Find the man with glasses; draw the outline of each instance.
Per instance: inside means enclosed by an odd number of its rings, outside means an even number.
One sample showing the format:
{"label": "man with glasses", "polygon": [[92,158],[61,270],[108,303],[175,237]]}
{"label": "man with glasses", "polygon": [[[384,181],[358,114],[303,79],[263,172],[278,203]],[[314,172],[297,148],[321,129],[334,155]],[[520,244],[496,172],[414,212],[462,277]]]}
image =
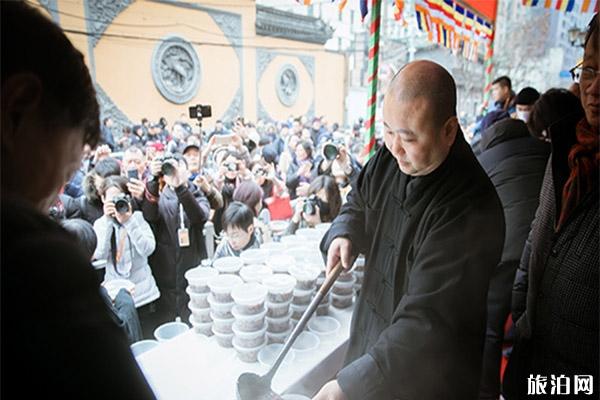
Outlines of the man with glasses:
{"label": "man with glasses", "polygon": [[[518,340],[511,355],[505,377],[503,393],[508,400],[521,399],[538,392],[534,380],[536,376],[547,380],[548,386],[546,394],[551,394],[552,378],[561,377],[570,384],[562,388],[562,394],[569,394],[570,398],[589,398],[592,393],[598,396],[599,338],[599,231],[598,227],[599,195],[599,129],[600,79],[598,75],[598,16],[596,13],[589,26],[585,41],[583,62],[572,70],[573,76],[580,84],[580,100],[586,116],[576,123],[567,118],[553,124],[548,128],[552,143],[551,159],[548,163],[540,195],[540,203],[522,256],[513,291],[513,318],[516,322]],[[520,312],[519,303],[526,303],[525,312]]]}

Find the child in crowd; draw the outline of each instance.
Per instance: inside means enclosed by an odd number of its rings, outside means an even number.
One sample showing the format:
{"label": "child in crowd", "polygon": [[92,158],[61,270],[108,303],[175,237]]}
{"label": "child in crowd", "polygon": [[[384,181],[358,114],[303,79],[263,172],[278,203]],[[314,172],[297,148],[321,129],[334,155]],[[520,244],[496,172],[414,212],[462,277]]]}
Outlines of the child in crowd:
{"label": "child in crowd", "polygon": [[223,226],[226,236],[218,246],[215,252],[214,259],[229,256],[239,256],[241,252],[253,248],[258,248],[260,243],[254,228],[254,212],[245,204],[240,202],[234,201],[227,208],[223,216]]}

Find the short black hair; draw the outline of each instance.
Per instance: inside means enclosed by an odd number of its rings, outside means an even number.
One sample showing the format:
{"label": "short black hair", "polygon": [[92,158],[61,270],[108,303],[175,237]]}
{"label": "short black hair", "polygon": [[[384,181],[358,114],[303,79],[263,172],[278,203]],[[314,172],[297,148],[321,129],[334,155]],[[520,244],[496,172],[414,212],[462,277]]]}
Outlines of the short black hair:
{"label": "short black hair", "polygon": [[12,76],[22,73],[31,73],[38,77],[42,85],[42,109],[45,114],[44,118],[50,126],[48,132],[54,131],[51,126],[83,128],[84,142],[95,148],[100,139],[99,110],[95,89],[83,56],[72,44],[59,26],[30,5],[20,1],[0,1],[1,13],[1,51],[2,63],[1,74],[2,86]]}
{"label": "short black hair", "polygon": [[128,179],[122,176],[118,175],[112,175],[103,180],[102,187],[98,190],[101,195],[105,195],[106,192],[109,188],[114,187],[118,188],[122,193],[129,194],[129,191],[127,187]]}
{"label": "short black hair", "polygon": [[223,219],[222,224],[224,230],[226,230],[230,227],[237,227],[246,231],[247,231],[250,226],[253,225],[254,218],[254,214],[252,210],[245,204],[241,202],[237,201],[232,201],[228,206],[225,211],[223,215]]}
{"label": "short black hair", "polygon": [[515,104],[520,105],[532,105],[540,98],[540,93],[535,89],[531,87],[525,87],[518,93],[516,97]]}
{"label": "short black hair", "polygon": [[565,118],[572,118],[575,122],[584,117],[584,111],[579,98],[569,91],[561,88],[553,88],[544,93],[535,103],[528,121],[527,125],[531,134],[535,137],[543,139],[542,131],[549,129],[555,123]]}
{"label": "short black hair", "polygon": [[97,244],[97,237],[95,232],[91,223],[82,219],[76,218],[74,219],[67,219],[60,222],[64,229],[74,236],[78,245],[83,251],[87,258],[91,259],[95,251]]}
{"label": "short black hair", "polygon": [[108,157],[103,159],[96,164],[94,168],[94,172],[98,175],[103,178],[113,175],[120,175],[121,171],[121,166],[118,160],[112,157]]}
{"label": "short black hair", "polygon": [[492,85],[498,84],[502,86],[507,87],[511,90],[512,90],[512,84],[511,79],[507,76],[501,76],[497,78],[492,82]]}

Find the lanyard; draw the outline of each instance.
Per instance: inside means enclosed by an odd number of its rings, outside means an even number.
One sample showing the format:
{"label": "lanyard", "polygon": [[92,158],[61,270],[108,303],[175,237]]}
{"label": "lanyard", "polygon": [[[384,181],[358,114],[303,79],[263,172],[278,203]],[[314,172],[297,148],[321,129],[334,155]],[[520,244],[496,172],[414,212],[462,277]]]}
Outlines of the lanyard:
{"label": "lanyard", "polygon": [[[119,243],[116,254],[116,262],[119,263],[122,257],[123,252],[126,239],[127,239],[127,232],[125,228],[121,226],[120,231],[120,236]],[[115,265],[115,270],[117,269],[117,265]]]}
{"label": "lanyard", "polygon": [[183,229],[185,228],[184,221],[184,217],[183,212],[184,212],[182,204],[179,204],[180,223],[180,228]]}

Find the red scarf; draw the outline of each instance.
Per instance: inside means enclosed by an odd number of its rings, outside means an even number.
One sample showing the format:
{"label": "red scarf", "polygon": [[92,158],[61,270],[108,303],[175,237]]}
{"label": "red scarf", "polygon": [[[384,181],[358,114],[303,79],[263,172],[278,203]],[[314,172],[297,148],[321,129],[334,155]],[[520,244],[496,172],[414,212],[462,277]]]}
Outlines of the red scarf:
{"label": "red scarf", "polygon": [[570,174],[564,186],[562,194],[562,204],[560,216],[556,228],[557,232],[586,194],[590,192],[597,184],[600,155],[599,150],[599,133],[592,128],[584,118],[576,125],[576,135],[577,143],[572,146],[569,152],[568,159],[568,163],[570,170]]}

